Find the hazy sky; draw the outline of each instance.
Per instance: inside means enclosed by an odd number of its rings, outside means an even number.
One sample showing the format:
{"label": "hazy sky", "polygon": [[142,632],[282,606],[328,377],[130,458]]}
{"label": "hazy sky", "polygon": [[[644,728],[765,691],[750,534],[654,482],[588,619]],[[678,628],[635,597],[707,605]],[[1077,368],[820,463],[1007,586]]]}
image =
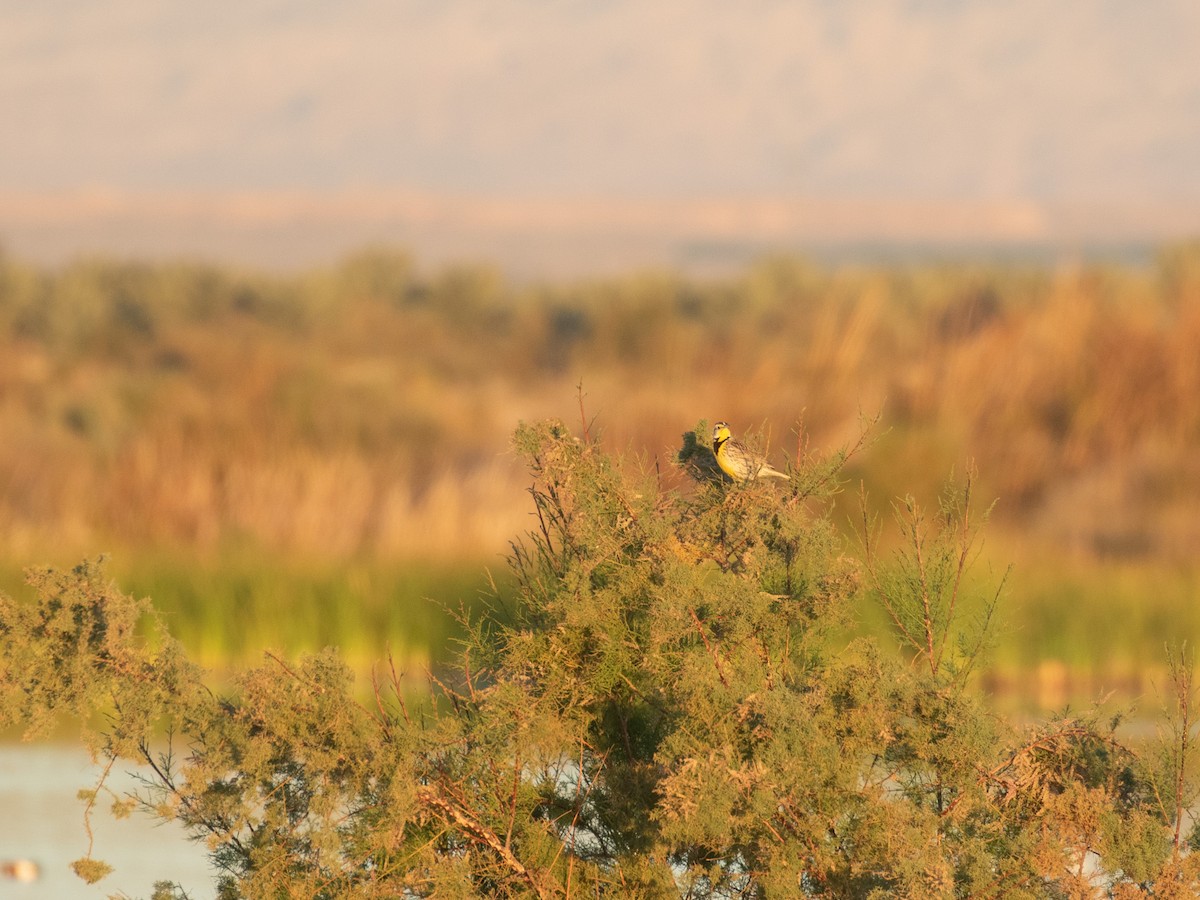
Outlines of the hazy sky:
{"label": "hazy sky", "polygon": [[389,185],[453,192],[687,196],[728,195],[1067,200],[1200,200],[1200,3],[1059,0],[820,2],[637,0],[430,0],[247,0],[188,4],[146,0],[0,0],[0,189],[57,190],[100,185],[131,189],[297,189]]}

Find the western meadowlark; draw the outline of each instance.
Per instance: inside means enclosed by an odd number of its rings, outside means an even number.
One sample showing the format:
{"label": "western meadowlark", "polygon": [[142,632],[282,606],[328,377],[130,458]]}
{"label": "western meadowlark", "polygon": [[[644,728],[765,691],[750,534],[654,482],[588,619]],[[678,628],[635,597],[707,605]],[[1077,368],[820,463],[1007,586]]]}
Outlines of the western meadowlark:
{"label": "western meadowlark", "polygon": [[775,469],[762,457],[752,452],[743,444],[731,438],[731,433],[727,423],[720,421],[715,424],[713,432],[713,451],[719,466],[727,474],[736,481],[767,477],[789,479],[788,475]]}

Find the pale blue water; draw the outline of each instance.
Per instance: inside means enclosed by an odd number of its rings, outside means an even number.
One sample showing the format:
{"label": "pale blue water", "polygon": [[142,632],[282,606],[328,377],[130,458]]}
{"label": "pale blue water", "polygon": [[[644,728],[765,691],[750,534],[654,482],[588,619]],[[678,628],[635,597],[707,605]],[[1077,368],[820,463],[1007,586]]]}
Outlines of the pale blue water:
{"label": "pale blue water", "polygon": [[[162,824],[139,812],[119,822],[108,812],[113,798],[101,796],[92,814],[93,856],[110,864],[115,870],[93,886],[85,883],[72,872],[68,864],[86,854],[88,841],[83,818],[85,803],[76,797],[79,789],[94,787],[101,768],[91,764],[85,751],[77,746],[57,743],[25,744],[0,743],[0,861],[26,857],[41,866],[41,877],[36,883],[22,884],[0,877],[0,900],[99,900],[115,894],[136,898],[149,898],[156,880],[177,881],[194,900],[208,900],[215,895],[214,878],[202,845],[188,840],[182,828],[174,824]],[[117,763],[110,775],[109,785],[118,795],[133,786],[133,766]]]}

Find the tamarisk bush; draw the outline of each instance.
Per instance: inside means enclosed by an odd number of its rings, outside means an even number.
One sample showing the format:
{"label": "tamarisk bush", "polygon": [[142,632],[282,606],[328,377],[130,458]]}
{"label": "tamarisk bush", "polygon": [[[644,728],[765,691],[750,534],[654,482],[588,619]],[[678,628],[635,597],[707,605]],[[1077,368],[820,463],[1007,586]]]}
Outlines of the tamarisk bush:
{"label": "tamarisk bush", "polygon": [[[516,600],[468,617],[456,665],[429,677],[428,697],[415,697],[388,664],[365,693],[332,649],[294,662],[271,654],[220,691],[210,686],[146,603],[121,594],[96,563],[31,574],[36,604],[0,600],[0,724],[36,738],[67,714],[79,717],[85,742],[108,767],[137,764],[146,777],[134,796],[112,796],[112,812],[176,820],[207,847],[218,872],[218,897],[374,898],[1187,897],[1200,890],[1196,832],[1188,817],[1195,785],[1190,671],[1178,665],[1163,752],[1143,758],[1116,739],[1116,721],[1064,716],[1023,730],[1000,720],[968,684],[1000,593],[973,596],[964,578],[977,534],[968,486],[952,486],[932,517],[911,500],[898,505],[901,547],[889,557],[872,522],[864,523],[862,553],[849,551],[829,515],[844,459],[857,447],[826,457],[801,454],[787,483],[728,483],[713,464],[704,421],[685,437],[678,463],[691,487],[668,491],[659,473],[606,453],[597,442],[550,422],[519,427],[514,441],[532,473],[532,528],[511,546]],[[853,603],[864,590],[892,617],[899,651],[853,635]],[[109,870],[89,854],[75,868],[91,881]],[[153,888],[157,900],[184,896],[166,879]],[[103,778],[86,796],[88,815],[107,792]]]}

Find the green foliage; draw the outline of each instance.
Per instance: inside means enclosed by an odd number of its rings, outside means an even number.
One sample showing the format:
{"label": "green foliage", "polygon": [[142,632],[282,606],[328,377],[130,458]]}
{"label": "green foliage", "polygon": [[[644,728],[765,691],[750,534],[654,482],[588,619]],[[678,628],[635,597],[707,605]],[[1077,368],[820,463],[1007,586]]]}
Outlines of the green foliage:
{"label": "green foliage", "polygon": [[[861,503],[863,524],[861,532],[867,575],[879,604],[884,608],[905,648],[917,655],[935,678],[944,667],[953,678],[964,681],[985,646],[1004,583],[1004,578],[983,601],[972,604],[966,576],[980,549],[977,540],[981,523],[972,520],[972,489],[976,471],[969,467],[961,487],[951,479],[944,490],[934,522],[911,494],[894,507],[901,538],[893,565],[885,565],[879,558],[878,526],[869,520],[865,496]],[[970,628],[961,625],[964,607],[969,605],[977,618]]]}
{"label": "green foliage", "polygon": [[[1164,766],[1149,764],[1116,739],[1116,722],[1065,716],[1024,731],[999,719],[969,690],[965,676],[985,641],[967,624],[963,584],[975,538],[968,478],[930,519],[912,501],[901,504],[901,548],[888,563],[871,536],[861,561],[844,550],[829,520],[842,462],[861,442],[830,458],[801,455],[788,482],[727,483],[705,460],[707,422],[685,436],[679,465],[696,478],[686,490],[667,490],[657,468],[620,460],[554,421],[519,427],[514,442],[531,470],[534,527],[511,546],[517,601],[467,619],[458,665],[431,678],[429,701],[415,704],[395,671],[374,680],[373,698],[359,703],[349,669],[332,649],[291,662],[271,655],[220,692],[211,689],[147,606],[116,591],[95,564],[33,576],[36,604],[0,603],[0,726],[21,725],[34,736],[67,711],[82,717],[89,746],[109,761],[139,761],[150,772],[132,800],[155,817],[177,820],[207,845],[220,872],[219,897],[978,897],[1184,896],[1200,887],[1200,868],[1183,825],[1193,763],[1190,678],[1179,668]],[[860,584],[888,609],[911,661],[847,633]],[[103,877],[103,863],[86,857],[76,865],[83,877]],[[155,898],[179,898],[179,889],[164,881],[154,886]],[[84,798],[89,812],[105,789],[104,778]],[[127,814],[131,798],[116,798],[115,813]]]}

